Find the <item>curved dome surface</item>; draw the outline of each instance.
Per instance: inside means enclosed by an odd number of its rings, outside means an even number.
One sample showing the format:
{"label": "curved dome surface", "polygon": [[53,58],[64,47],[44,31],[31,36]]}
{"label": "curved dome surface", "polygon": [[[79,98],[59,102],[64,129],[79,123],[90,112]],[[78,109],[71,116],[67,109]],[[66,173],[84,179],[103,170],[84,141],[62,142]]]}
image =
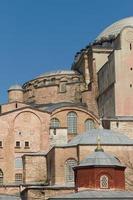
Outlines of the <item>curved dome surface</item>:
{"label": "curved dome surface", "polygon": [[111,25],[109,26],[100,33],[96,39],[97,40],[99,40],[103,37],[108,37],[110,35],[114,35],[116,37],[124,27],[129,26],[133,26],[133,17],[128,17],[123,19],[122,19],[118,21],[117,21]]}
{"label": "curved dome surface", "polygon": [[40,78],[46,76],[59,75],[66,74],[70,75],[68,74],[78,74],[78,73],[72,70],[56,70],[58,71],[53,71],[44,73],[37,77],[38,78]]}
{"label": "curved dome surface", "polygon": [[86,132],[82,134],[77,136],[70,141],[67,145],[68,146],[75,146],[79,144],[96,145],[97,143],[97,138],[100,137],[101,144],[118,145],[133,145],[133,139],[130,139],[125,135],[124,134],[115,132],[111,130],[105,129],[93,129],[91,130]]}
{"label": "curved dome surface", "polygon": [[118,159],[112,155],[105,152],[99,151],[95,152],[94,152],[88,156],[83,160],[82,160],[78,166],[122,166],[124,167],[124,165],[122,165]]}
{"label": "curved dome surface", "polygon": [[8,91],[13,90],[23,90],[21,85],[17,84],[13,85],[8,89]]}

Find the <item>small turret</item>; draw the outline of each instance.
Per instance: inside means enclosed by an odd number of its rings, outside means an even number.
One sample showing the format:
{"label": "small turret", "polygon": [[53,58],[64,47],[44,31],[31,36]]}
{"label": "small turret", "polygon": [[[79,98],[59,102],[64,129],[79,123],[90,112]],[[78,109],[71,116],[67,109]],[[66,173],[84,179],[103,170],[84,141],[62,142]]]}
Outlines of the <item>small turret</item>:
{"label": "small turret", "polygon": [[22,89],[21,85],[15,84],[17,85],[12,85],[8,90],[8,102],[10,103],[16,101],[23,102],[23,87]]}

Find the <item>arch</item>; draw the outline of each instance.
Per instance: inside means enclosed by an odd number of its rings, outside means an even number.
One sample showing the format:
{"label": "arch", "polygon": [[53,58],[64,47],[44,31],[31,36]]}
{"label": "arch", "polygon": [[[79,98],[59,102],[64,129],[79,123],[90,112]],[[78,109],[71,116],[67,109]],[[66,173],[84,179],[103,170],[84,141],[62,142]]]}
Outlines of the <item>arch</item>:
{"label": "arch", "polygon": [[88,131],[95,128],[95,125],[94,120],[91,119],[87,119],[85,122],[85,131]]}
{"label": "arch", "polygon": [[65,165],[65,182],[74,182],[74,175],[73,166],[74,168],[77,164],[77,161],[73,158],[70,158],[66,160]]}
{"label": "arch", "polygon": [[103,189],[108,189],[109,187],[109,179],[107,175],[104,175],[100,176],[100,188]]}
{"label": "arch", "polygon": [[21,113],[17,113],[17,114],[14,118],[13,122],[15,123],[15,120],[22,114],[28,113],[32,114],[37,117],[40,122],[40,125],[42,123],[41,118],[34,112],[32,111],[34,110],[25,110],[23,111],[19,112]]}
{"label": "arch", "polygon": [[68,133],[71,133],[76,134],[77,132],[77,116],[76,112],[71,111],[71,113],[70,111],[67,115],[67,121]]}
{"label": "arch", "polygon": [[43,83],[45,84],[47,80],[48,79],[43,79]]}
{"label": "arch", "polygon": [[82,112],[86,114],[89,115],[88,117],[93,119],[97,124],[100,124],[100,122],[96,115],[92,114],[91,112],[86,110],[83,108],[81,108],[73,106],[74,107],[66,106],[62,106],[64,107],[57,108],[52,111],[52,116],[54,116],[54,115],[59,113],[60,112],[64,111],[68,110],[66,111],[70,110],[71,113],[72,109],[74,113],[76,111],[79,112],[77,111]]}
{"label": "arch", "polygon": [[4,175],[2,170],[0,168],[0,185],[2,185],[4,180]]}
{"label": "arch", "polygon": [[50,80],[51,85],[52,84],[55,84],[56,78],[54,77],[53,76]]}
{"label": "arch", "polygon": [[60,122],[58,118],[52,118],[50,124],[51,129],[52,128],[56,128],[60,127]]}
{"label": "arch", "polygon": [[[15,141],[19,141],[22,145],[21,144],[20,148],[25,148],[24,143],[26,141],[28,141],[30,144],[31,151],[38,151],[40,150],[40,146],[42,143],[43,142],[41,137],[42,125],[42,124],[39,117],[33,112],[27,111],[27,108],[26,111],[21,112],[15,117],[13,126],[14,136]],[[45,115],[44,116],[45,118]]]}

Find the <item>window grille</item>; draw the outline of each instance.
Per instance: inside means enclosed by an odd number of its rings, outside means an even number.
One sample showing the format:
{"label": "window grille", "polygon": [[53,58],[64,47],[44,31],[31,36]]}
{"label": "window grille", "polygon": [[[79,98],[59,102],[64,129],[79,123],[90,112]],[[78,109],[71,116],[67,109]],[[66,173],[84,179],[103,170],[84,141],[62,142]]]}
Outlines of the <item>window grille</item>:
{"label": "window grille", "polygon": [[51,128],[56,128],[60,127],[60,123],[58,119],[57,118],[53,118],[52,120],[51,118]]}
{"label": "window grille", "polygon": [[3,183],[4,176],[2,170],[0,168],[0,185],[4,184]]}
{"label": "window grille", "polygon": [[105,189],[109,188],[108,181],[108,177],[106,175],[102,175],[100,178],[100,187],[101,189]]}
{"label": "window grille", "polygon": [[67,118],[67,119],[68,133],[72,133],[76,134],[77,132],[77,114],[74,112],[69,112]]}
{"label": "window grille", "polygon": [[15,183],[19,184],[22,183],[22,173],[16,173],[15,176]]}
{"label": "window grille", "polygon": [[87,119],[85,122],[85,131],[87,131],[95,128],[95,125],[93,120],[91,119]]}
{"label": "window grille", "polygon": [[65,176],[66,182],[74,182],[74,175],[73,166],[74,168],[77,164],[77,161],[74,159],[70,159],[66,161],[65,166]]}

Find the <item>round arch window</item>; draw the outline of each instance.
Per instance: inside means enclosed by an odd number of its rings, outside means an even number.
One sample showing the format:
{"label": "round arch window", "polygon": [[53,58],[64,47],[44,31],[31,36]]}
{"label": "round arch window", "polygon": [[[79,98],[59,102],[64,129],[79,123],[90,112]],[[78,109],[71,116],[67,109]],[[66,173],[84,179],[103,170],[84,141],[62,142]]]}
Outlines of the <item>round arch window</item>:
{"label": "round arch window", "polygon": [[88,131],[95,128],[95,124],[93,120],[91,119],[87,119],[85,122],[85,131]]}
{"label": "round arch window", "polygon": [[72,133],[76,134],[77,132],[77,114],[74,112],[69,112],[67,116],[67,123],[68,129],[68,133]]}
{"label": "round arch window", "polygon": [[60,127],[60,122],[57,118],[53,118],[52,120],[51,118],[51,122],[50,127],[52,128],[56,128]]}

